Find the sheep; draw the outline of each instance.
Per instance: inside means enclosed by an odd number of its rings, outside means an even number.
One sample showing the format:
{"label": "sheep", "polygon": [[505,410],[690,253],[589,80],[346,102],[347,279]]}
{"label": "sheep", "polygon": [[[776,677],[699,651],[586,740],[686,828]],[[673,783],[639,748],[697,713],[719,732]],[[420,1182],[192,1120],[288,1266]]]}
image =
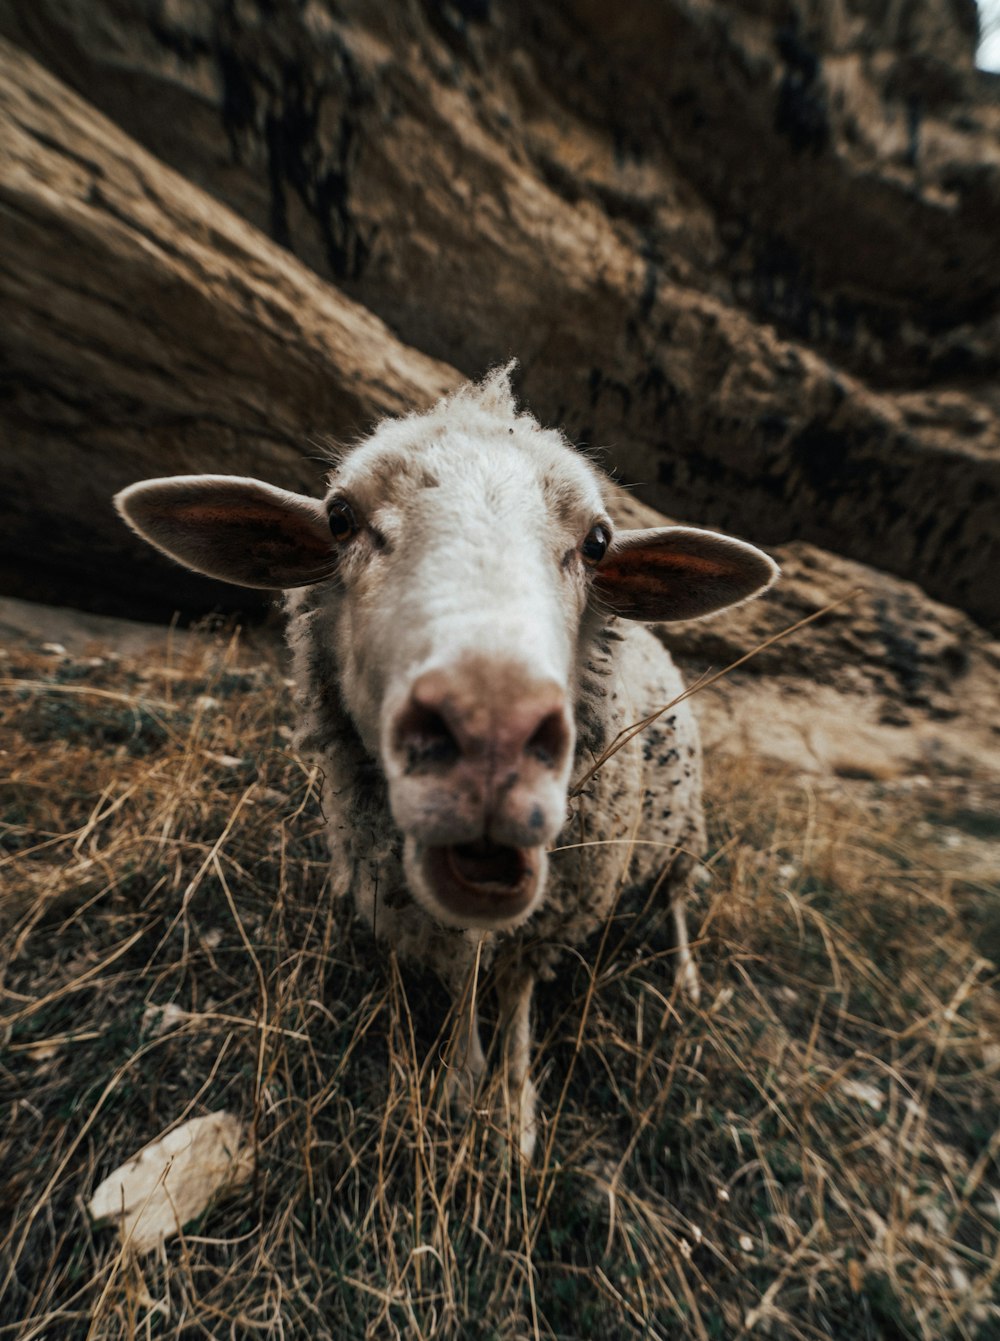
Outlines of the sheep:
{"label": "sheep", "polygon": [[[669,654],[642,622],[697,619],[761,593],[778,575],[772,559],[744,541],[682,526],[614,533],[603,475],[563,437],[516,408],[508,365],[450,395],[428,411],[385,422],[338,461],[321,502],[252,479],[213,475],[172,477],[133,484],[114,500],[126,523],[154,546],[195,571],[249,587],[284,590],[299,722],[297,743],[321,764],[334,893],[348,896],[380,941],[437,972],[456,998],[473,970],[493,965],[515,1145],[529,1161],[537,1137],[536,1096],[531,1077],[530,1006],[536,980],[551,977],[564,947],[581,944],[604,924],[623,890],[657,883],[672,914],[680,985],[691,999],[699,992],[685,918],[685,893],[705,844],[698,732],[687,701],[679,703],[593,769],[623,730],[677,699],[684,687]],[[486,1069],[475,1002],[459,1015],[450,1082],[455,1095],[471,1098]]]}

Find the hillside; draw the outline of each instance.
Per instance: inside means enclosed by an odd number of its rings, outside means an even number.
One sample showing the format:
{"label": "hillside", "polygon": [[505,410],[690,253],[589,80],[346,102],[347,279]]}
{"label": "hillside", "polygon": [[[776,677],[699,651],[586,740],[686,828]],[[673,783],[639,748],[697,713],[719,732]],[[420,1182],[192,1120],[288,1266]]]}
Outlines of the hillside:
{"label": "hillside", "polygon": [[[330,907],[316,774],[289,750],[290,708],[279,648],[258,631],[247,648],[229,631],[172,635],[50,612],[32,637],[29,607],[7,605],[0,688],[5,1078],[0,1203],[21,1208],[3,1236],[1,1325],[19,1337],[226,1334],[278,1337],[730,1337],[752,1328],[776,1337],[983,1338],[996,1334],[1000,1183],[995,1122],[1000,1100],[995,772],[935,764],[829,769],[814,751],[809,771],[743,747],[717,685],[694,698],[713,747],[707,772],[710,848],[693,918],[705,991],[699,1010],[676,1001],[663,909],[620,907],[605,934],[538,995],[543,1129],[536,1167],[522,1170],[504,1147],[500,1078],[471,1119],[444,1112],[440,1087],[454,1018],[441,1025],[438,984],[384,957],[346,909]],[[158,1254],[124,1255],[112,1230],[89,1227],[82,1207],[102,1177],[181,1118],[226,1109],[244,1123],[253,1177]],[[730,688],[749,709],[774,687],[768,676]]]}

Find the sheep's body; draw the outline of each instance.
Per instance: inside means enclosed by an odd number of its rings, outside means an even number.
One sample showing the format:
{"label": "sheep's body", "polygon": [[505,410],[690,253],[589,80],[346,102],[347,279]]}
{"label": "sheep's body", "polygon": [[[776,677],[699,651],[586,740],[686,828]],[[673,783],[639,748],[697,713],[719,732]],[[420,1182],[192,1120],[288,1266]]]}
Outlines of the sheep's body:
{"label": "sheep's body", "polygon": [[[697,727],[687,700],[673,707],[612,754],[571,802],[568,820],[552,855],[547,900],[534,916],[513,934],[515,959],[528,962],[538,975],[548,975],[562,946],[578,944],[600,930],[621,895],[634,886],[646,887],[657,880],[663,908],[672,907],[677,917],[678,957],[689,991],[696,985],[683,924],[683,901],[695,863],[704,850],[701,753]],[[598,757],[620,732],[674,702],[684,691],[682,679],[665,647],[642,626],[614,622],[598,634],[588,665],[578,717],[581,728],[573,779],[584,777]]]}
{"label": "sheep's body", "polygon": [[[552,853],[545,900],[525,924],[500,933],[445,928],[411,898],[402,866],[402,838],[390,812],[383,774],[364,748],[339,695],[335,650],[323,641],[331,626],[323,617],[323,598],[312,588],[288,596],[288,638],[293,652],[301,747],[317,759],[324,776],[324,808],[336,895],[352,897],[356,911],[377,935],[403,957],[434,970],[457,992],[478,956],[483,967],[497,956],[502,979],[548,978],[565,947],[583,942],[600,929],[623,893],[633,887],[659,884],[658,899],[674,913],[680,972],[690,995],[698,989],[687,945],[683,902],[694,864],[704,849],[701,751],[695,719],[687,700],[677,704],[611,755],[571,800],[567,821]],[[667,649],[645,627],[612,618],[595,629],[581,650],[576,711],[578,733],[573,778],[581,779],[620,732],[674,702],[685,688]]]}
{"label": "sheep's body", "polygon": [[[701,750],[696,723],[688,701],[679,702],[613,753],[570,799],[567,821],[551,855],[545,899],[528,920],[506,932],[445,927],[413,899],[407,885],[402,856],[402,837],[391,815],[384,775],[365,749],[340,697],[335,651],[323,641],[331,626],[313,588],[288,596],[288,635],[293,654],[302,748],[315,757],[323,772],[323,798],[335,896],[351,896],[356,910],[377,936],[405,959],[435,971],[457,998],[478,960],[481,969],[494,964],[504,1027],[504,1049],[520,1150],[529,1158],[536,1140],[535,1091],[529,1073],[531,1054],[530,1001],[535,980],[550,977],[566,947],[579,945],[599,930],[622,896],[635,886],[651,887],[674,920],[678,980],[689,998],[698,999],[698,979],[688,946],[685,905],[692,870],[704,847]],[[596,629],[581,648],[576,705],[577,737],[573,777],[580,780],[622,731],[667,706],[683,694],[683,681],[666,648],[642,626],[611,620]],[[460,1016],[465,1032],[455,1040],[452,1092],[468,1103],[486,1067],[476,1012]]]}
{"label": "sheep's body", "polygon": [[[254,587],[285,588],[301,722],[298,742],[322,764],[334,893],[351,898],[378,938],[435,970],[458,993],[475,963],[494,963],[510,1091],[519,1106],[519,1147],[529,1153],[534,1140],[529,1011],[533,981],[552,972],[561,952],[597,931],[629,885],[656,883],[658,897],[673,910],[681,984],[692,996],[698,987],[687,943],[683,896],[703,842],[699,740],[688,704],[677,704],[592,770],[619,733],[676,700],[683,687],[666,649],[636,622],[696,618],[745,599],[768,585],[777,572],[768,557],[742,542],[699,530],[667,527],[613,534],[602,476],[561,437],[516,409],[506,368],[421,414],[382,424],[336,466],[323,503],[257,481],[218,476],[179,477],[133,485],[116,500],[125,518],[152,543],[199,571]],[[459,1015],[452,1081],[468,1092],[486,1066],[474,1006]]]}

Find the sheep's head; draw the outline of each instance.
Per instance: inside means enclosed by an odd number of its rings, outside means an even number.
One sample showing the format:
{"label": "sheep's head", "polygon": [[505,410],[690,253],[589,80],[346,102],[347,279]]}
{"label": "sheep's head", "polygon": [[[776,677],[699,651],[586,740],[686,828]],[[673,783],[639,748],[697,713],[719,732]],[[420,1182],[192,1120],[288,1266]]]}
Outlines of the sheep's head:
{"label": "sheep's head", "polygon": [[393,817],[403,836],[405,868],[413,896],[440,921],[457,927],[512,927],[527,917],[545,894],[546,852],[563,826],[574,751],[578,661],[589,634],[612,614],[643,620],[694,619],[743,600],[768,586],[778,570],[759,549],[713,533],[678,527],[614,534],[597,472],[557,434],[516,413],[505,370],[443,402],[427,414],[387,422],[340,461],[322,503],[252,480],[222,476],[186,476],[134,484],[115,499],[121,514],[142,536],[180,562],[202,573],[254,588],[310,587],[311,635],[369,752],[382,763]]}

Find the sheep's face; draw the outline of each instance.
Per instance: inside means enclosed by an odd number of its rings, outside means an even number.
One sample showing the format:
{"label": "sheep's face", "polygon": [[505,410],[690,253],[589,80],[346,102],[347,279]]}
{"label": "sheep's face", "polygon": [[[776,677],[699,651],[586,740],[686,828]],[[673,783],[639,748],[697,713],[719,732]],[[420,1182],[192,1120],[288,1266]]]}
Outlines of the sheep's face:
{"label": "sheep's face", "polygon": [[526,917],[544,893],[546,848],[563,827],[574,748],[575,666],[596,557],[612,532],[596,473],[554,433],[545,433],[531,421],[466,409],[465,415],[391,424],[348,456],[331,480],[325,507],[343,538],[327,639],[339,663],[341,693],[367,748],[382,761],[393,818],[405,837],[404,861],[411,892],[428,911],[451,925],[510,926]]}
{"label": "sheep's face", "polygon": [[613,536],[597,473],[557,435],[515,411],[505,379],[497,376],[422,415],[384,424],[335,469],[323,504],[255,482],[224,477],[183,477],[133,486],[117,500],[125,517],[151,542],[197,570],[255,587],[312,587],[310,633],[369,752],[382,763],[393,819],[403,835],[405,871],[414,897],[439,921],[458,927],[511,927],[527,918],[544,896],[547,849],[563,826],[575,741],[574,711],[578,660],[591,628],[613,612],[636,619],[691,618],[745,598],[768,584],[777,570],[759,550],[709,533],[675,528]]}

